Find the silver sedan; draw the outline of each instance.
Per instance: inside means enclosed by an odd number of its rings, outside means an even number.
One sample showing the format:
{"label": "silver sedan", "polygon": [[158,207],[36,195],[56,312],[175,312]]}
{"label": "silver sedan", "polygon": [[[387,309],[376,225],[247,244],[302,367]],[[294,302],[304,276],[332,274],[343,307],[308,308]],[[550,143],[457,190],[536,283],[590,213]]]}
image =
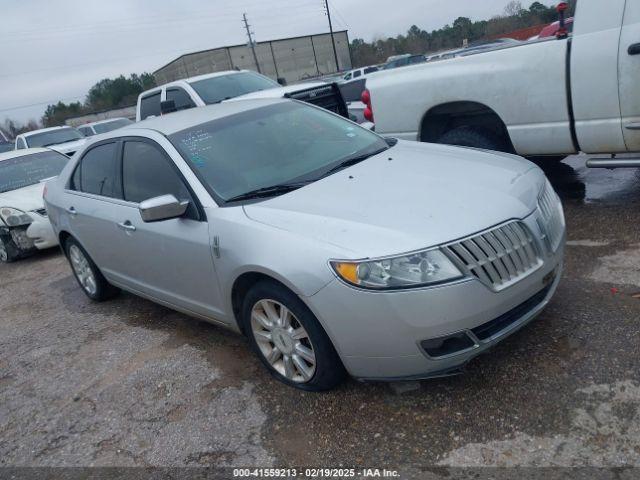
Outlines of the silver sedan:
{"label": "silver sedan", "polygon": [[560,279],[566,230],[561,203],[540,169],[520,157],[476,150],[385,139],[338,116],[315,107],[288,100],[248,100],[173,113],[106,134],[79,151],[56,181],[49,183],[45,199],[51,222],[83,291],[93,300],[106,300],[121,288],[198,318],[213,322],[245,334],[262,362],[277,379],[301,389],[316,390],[332,388],[348,374],[361,379],[425,378],[455,373],[466,362],[533,319],[549,301]]}

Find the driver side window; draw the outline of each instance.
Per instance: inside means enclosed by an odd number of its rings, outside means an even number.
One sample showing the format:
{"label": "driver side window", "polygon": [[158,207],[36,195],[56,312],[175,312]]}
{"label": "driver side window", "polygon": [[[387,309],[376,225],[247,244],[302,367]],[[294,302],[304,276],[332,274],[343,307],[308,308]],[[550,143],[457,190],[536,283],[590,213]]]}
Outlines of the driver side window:
{"label": "driver side window", "polygon": [[136,203],[163,195],[172,194],[179,200],[188,200],[190,204],[186,217],[197,219],[198,213],[191,195],[172,160],[158,147],[148,142],[134,141],[125,141],[122,159],[123,191],[125,201]]}

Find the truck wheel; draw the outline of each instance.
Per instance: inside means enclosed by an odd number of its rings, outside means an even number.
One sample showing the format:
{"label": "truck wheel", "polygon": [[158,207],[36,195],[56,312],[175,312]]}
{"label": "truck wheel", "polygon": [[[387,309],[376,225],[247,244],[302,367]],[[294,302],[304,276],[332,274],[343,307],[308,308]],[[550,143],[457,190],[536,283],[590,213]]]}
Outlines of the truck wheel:
{"label": "truck wheel", "polygon": [[339,357],[328,336],[314,315],[296,295],[281,285],[270,281],[262,281],[252,287],[244,298],[241,315],[242,322],[252,348],[264,365],[276,379],[286,384],[303,390],[314,391],[328,390],[335,387],[344,379],[346,372]]}
{"label": "truck wheel", "polygon": [[5,263],[11,263],[20,258],[20,252],[17,246],[11,238],[10,236],[0,236],[0,262]]}
{"label": "truck wheel", "polygon": [[500,139],[497,135],[486,129],[479,127],[463,126],[448,131],[441,136],[437,141],[437,143],[450,145],[471,147],[497,151],[508,152],[509,149],[504,140]]}

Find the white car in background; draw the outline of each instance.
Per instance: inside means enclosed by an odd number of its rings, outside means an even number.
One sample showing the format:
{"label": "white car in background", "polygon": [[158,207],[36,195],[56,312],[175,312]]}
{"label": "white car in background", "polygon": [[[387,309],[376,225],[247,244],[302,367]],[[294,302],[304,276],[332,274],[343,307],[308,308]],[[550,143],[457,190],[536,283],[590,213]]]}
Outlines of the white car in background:
{"label": "white car in background", "polygon": [[135,122],[123,117],[114,118],[88,123],[76,128],[86,137],[90,137],[99,134],[106,133],[132,124]]}
{"label": "white car in background", "polygon": [[376,66],[371,66],[352,70],[346,73],[342,78],[345,81],[349,81],[364,77],[369,74],[379,71],[379,68]]}
{"label": "white car in background", "polygon": [[64,154],[70,157],[81,147],[85,144],[87,140],[81,132],[72,127],[64,126],[59,126],[31,131],[17,136],[15,142],[15,149],[20,150],[30,148],[42,148],[46,147]]}
{"label": "white car in background", "polygon": [[68,157],[58,152],[43,148],[7,152],[0,155],[0,262],[5,263],[12,262],[33,252],[58,245],[58,240],[50,224],[44,204],[43,195],[46,180],[57,176],[68,162]]}

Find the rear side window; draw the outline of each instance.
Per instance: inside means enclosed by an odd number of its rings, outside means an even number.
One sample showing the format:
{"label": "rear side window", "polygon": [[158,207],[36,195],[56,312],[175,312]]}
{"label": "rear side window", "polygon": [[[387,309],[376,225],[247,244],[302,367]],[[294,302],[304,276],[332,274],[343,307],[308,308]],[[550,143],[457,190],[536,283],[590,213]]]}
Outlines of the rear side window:
{"label": "rear side window", "polygon": [[150,116],[160,116],[161,112],[160,105],[160,92],[143,97],[141,101],[140,115],[142,120]]}
{"label": "rear side window", "polygon": [[73,176],[73,188],[86,193],[116,198],[121,198],[118,176],[116,149],[117,143],[109,143],[97,146],[88,151],[83,157]]}
{"label": "rear side window", "polygon": [[357,78],[361,76],[361,71],[357,70],[359,71],[355,71],[353,75],[354,78]]}
{"label": "rear side window", "polygon": [[124,146],[123,157],[123,180],[124,200],[137,203],[156,197],[172,193],[178,200],[192,200],[188,190],[170,159],[157,147],[147,142],[127,141]]}
{"label": "rear side window", "polygon": [[175,106],[177,110],[183,110],[195,107],[195,104],[192,100],[189,95],[184,89],[180,88],[173,88],[167,89],[166,96],[167,100],[172,100],[175,102]]}

